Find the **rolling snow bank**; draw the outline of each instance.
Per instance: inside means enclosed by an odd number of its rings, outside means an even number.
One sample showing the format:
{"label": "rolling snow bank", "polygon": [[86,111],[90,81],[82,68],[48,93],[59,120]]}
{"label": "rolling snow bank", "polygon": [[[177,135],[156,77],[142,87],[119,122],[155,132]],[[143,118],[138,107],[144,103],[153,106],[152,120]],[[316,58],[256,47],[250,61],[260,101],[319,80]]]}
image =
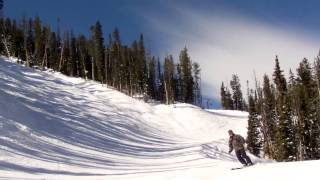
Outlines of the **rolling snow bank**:
{"label": "rolling snow bank", "polygon": [[[188,104],[164,105],[151,105],[129,97],[119,92],[97,83],[77,78],[67,77],[57,72],[33,70],[11,62],[11,59],[0,58],[0,179],[104,179],[179,180],[194,180],[246,178],[252,170],[263,172],[264,167],[277,167],[269,165],[265,165],[264,161],[251,156],[258,165],[242,170],[230,171],[230,168],[240,166],[233,154],[228,154],[228,137],[227,130],[232,129],[237,133],[246,135],[247,113],[234,111],[204,110]],[[320,165],[317,161],[311,163]],[[279,168],[283,166],[279,163]]]}

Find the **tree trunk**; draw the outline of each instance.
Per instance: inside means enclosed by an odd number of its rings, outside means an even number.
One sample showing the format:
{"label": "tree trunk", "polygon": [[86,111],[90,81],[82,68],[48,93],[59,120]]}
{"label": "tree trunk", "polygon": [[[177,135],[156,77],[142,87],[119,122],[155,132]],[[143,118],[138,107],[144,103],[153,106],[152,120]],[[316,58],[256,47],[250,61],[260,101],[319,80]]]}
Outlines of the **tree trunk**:
{"label": "tree trunk", "polygon": [[87,73],[84,61],[84,59],[83,57],[82,63],[84,76],[85,80],[89,79],[87,77]]}
{"label": "tree trunk", "polygon": [[29,67],[30,67],[30,60],[27,49],[25,49],[26,61],[26,66]]}
{"label": "tree trunk", "polygon": [[164,85],[166,97],[166,104],[169,104],[169,100],[168,93],[167,85],[166,81],[164,81]]}
{"label": "tree trunk", "polygon": [[60,54],[60,60],[58,70],[60,72],[62,67],[63,61],[64,45],[64,44],[63,42],[62,47]]}
{"label": "tree trunk", "polygon": [[107,65],[107,59],[109,58],[104,58],[105,68],[105,83],[108,88],[108,81],[107,83],[108,76],[107,74],[108,72],[107,68],[108,70]]}
{"label": "tree trunk", "polygon": [[92,79],[94,82],[95,78],[94,65],[94,61],[93,57],[91,57],[92,69]]}
{"label": "tree trunk", "polygon": [[46,68],[47,66],[47,46],[45,49],[43,60],[41,66],[41,70],[43,71],[45,66]]}
{"label": "tree trunk", "polygon": [[11,57],[11,54],[8,45],[9,47],[8,42],[4,34],[3,35],[2,41],[5,47],[7,54],[8,57]]}

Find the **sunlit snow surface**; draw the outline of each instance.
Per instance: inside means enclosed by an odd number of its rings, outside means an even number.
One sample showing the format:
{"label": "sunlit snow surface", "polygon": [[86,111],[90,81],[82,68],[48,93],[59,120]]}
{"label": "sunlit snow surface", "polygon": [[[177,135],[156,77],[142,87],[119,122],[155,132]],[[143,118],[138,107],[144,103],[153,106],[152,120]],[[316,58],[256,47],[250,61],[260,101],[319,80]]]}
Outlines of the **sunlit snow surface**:
{"label": "sunlit snow surface", "polygon": [[246,135],[247,112],[212,110],[203,110],[197,107],[186,104],[167,105],[147,104],[97,83],[76,78],[70,78],[56,72],[47,71],[43,72],[12,63],[13,59],[0,58],[0,179],[56,179],[79,180],[83,179],[112,180],[132,179],[137,180],[178,180],[249,179],[298,179],[318,176],[317,170],[320,166],[319,160],[300,163],[275,163],[250,156],[257,165],[245,169],[230,171],[234,167],[241,167],[235,157],[234,153],[228,154],[228,137],[227,130],[232,129],[238,134]]}

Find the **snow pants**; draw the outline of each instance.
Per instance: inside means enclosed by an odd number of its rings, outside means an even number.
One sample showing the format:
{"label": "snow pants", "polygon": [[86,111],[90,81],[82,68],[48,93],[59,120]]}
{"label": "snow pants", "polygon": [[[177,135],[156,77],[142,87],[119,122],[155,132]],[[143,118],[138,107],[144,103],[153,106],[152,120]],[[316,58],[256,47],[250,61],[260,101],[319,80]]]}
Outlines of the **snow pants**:
{"label": "snow pants", "polygon": [[252,161],[251,160],[247,155],[245,151],[245,149],[242,149],[235,151],[237,157],[240,162],[244,165],[248,165],[252,164]]}

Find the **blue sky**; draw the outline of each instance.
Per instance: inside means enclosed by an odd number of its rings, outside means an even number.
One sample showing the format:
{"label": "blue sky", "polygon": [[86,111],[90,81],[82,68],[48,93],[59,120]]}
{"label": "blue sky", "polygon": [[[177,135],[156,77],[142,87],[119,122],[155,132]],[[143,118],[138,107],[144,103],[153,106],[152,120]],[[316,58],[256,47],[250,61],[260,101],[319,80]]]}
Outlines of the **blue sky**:
{"label": "blue sky", "polygon": [[312,60],[319,50],[320,14],[320,1],[312,0],[200,0],[80,0],[5,0],[5,15],[14,18],[20,18],[24,15],[32,17],[38,15],[45,21],[55,25],[59,16],[61,20],[61,27],[71,29],[75,32],[88,34],[90,26],[97,20],[101,21],[105,33],[109,33],[115,26],[120,29],[122,41],[129,43],[141,33],[145,33],[146,45],[154,55],[162,57],[166,54],[171,53],[177,57],[179,50],[185,46],[189,47],[191,58],[195,61],[199,62],[202,68],[203,88],[203,94],[211,98],[219,99],[219,87],[222,81],[228,81],[233,73],[239,74],[243,87],[246,80],[252,81],[254,72],[260,78],[264,73],[271,74],[273,69],[274,55],[279,55],[281,65],[286,72],[291,68],[296,68],[299,61],[304,57]]}
{"label": "blue sky", "polygon": [[[122,33],[124,41],[130,42],[142,32],[150,36],[150,41],[157,41],[157,35],[148,27],[148,23],[144,19],[150,16],[155,16],[167,19],[169,21],[178,21],[176,9],[181,7],[208,13],[219,11],[228,14],[239,14],[243,16],[255,19],[278,26],[283,26],[290,25],[298,27],[303,27],[317,33],[320,29],[320,11],[316,8],[320,6],[320,2],[315,0],[306,0],[304,1],[298,0],[203,0],[199,1],[195,0],[26,0],[5,0],[5,15],[11,17],[20,18],[24,15],[33,17],[38,14],[45,22],[49,22],[56,25],[57,17],[60,17],[62,26],[68,29],[72,29],[76,32],[88,33],[89,26],[97,20],[101,21],[106,32],[110,32],[114,27],[118,27]],[[150,46],[154,46],[155,42],[150,42]]]}

